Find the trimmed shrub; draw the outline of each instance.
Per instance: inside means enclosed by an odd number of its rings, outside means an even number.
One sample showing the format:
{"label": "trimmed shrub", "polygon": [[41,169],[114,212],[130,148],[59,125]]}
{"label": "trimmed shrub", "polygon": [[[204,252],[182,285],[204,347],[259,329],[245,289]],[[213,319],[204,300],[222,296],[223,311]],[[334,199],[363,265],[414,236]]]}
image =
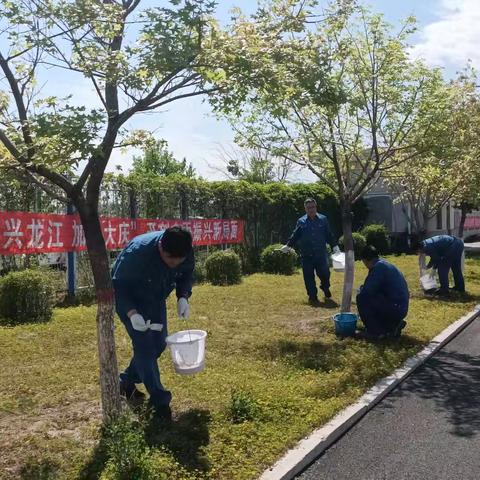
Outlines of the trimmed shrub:
{"label": "trimmed shrub", "polygon": [[372,224],[367,226],[362,229],[361,233],[365,238],[368,245],[374,246],[377,250],[379,254],[383,255],[389,253],[390,249],[390,244],[389,237],[387,229],[385,225],[377,224]]}
{"label": "trimmed shrub", "polygon": [[206,272],[205,263],[203,262],[196,262],[193,274],[194,281],[198,284],[203,283],[206,281]]}
{"label": "trimmed shrub", "polygon": [[252,274],[261,271],[261,249],[242,243],[232,247],[232,250],[239,255],[241,263],[242,273],[245,274]]}
{"label": "trimmed shrub", "polygon": [[54,284],[51,275],[37,270],[25,270],[8,273],[5,277],[0,279],[0,319],[4,319],[8,322],[17,324],[31,322],[45,322],[51,319],[52,309],[55,298]]}
{"label": "trimmed shrub", "polygon": [[297,255],[295,251],[291,250],[287,253],[283,253],[277,250],[281,247],[280,243],[279,244],[271,245],[264,249],[261,255],[261,263],[263,271],[269,273],[287,275],[292,275],[295,270],[297,262]]}
{"label": "trimmed shrub", "polygon": [[241,265],[239,256],[233,250],[226,250],[224,251],[219,251],[214,253],[208,257],[205,263],[206,273],[207,280],[214,285],[229,285],[241,283]]}
{"label": "trimmed shrub", "polygon": [[[355,232],[351,235],[353,236],[354,248],[354,252],[355,258],[359,258],[362,250],[366,245],[367,243],[365,237],[361,234],[357,232]],[[339,239],[338,243],[343,252],[344,250],[344,238],[343,236]]]}

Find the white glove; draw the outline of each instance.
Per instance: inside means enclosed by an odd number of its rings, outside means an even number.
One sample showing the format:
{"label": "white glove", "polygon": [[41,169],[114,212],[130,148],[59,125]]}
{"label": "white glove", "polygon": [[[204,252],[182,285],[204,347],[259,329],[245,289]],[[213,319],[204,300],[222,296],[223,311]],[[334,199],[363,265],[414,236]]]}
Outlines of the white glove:
{"label": "white glove", "polygon": [[163,329],[163,324],[157,323],[149,323],[149,322],[151,321],[147,321],[149,324],[149,328],[153,331],[156,331],[161,332]]}
{"label": "white glove", "polygon": [[136,313],[132,315],[131,314],[130,320],[134,329],[135,330],[139,331],[144,332],[148,330],[150,325],[150,321],[149,319],[146,323],[142,315]]}
{"label": "white glove", "polygon": [[185,319],[189,318],[190,312],[190,308],[188,300],[183,297],[178,299],[177,306],[177,311],[179,318],[181,318]]}
{"label": "white glove", "polygon": [[336,247],[333,247],[333,253],[336,254],[340,253],[340,248],[338,246],[334,246]]}
{"label": "white glove", "polygon": [[283,253],[287,253],[292,249],[287,245],[283,245],[282,247],[277,250],[281,251]]}

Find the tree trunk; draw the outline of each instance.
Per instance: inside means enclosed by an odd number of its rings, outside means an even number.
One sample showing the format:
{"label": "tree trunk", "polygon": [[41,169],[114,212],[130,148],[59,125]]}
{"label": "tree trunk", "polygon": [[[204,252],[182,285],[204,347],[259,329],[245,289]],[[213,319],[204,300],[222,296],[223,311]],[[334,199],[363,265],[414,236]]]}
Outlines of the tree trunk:
{"label": "tree trunk", "polygon": [[342,301],[341,308],[341,312],[351,312],[351,306],[354,276],[354,255],[352,229],[352,215],[350,202],[343,202],[342,207],[342,224],[344,240],[345,258],[346,262],[345,267],[344,281]]}
{"label": "tree trunk", "polygon": [[415,206],[412,206],[414,223],[415,223],[415,231],[419,237],[423,234],[421,233],[424,229],[423,221],[421,220],[422,214],[420,211],[420,208],[416,208]]}
{"label": "tree trunk", "polygon": [[114,300],[113,287],[111,279],[108,253],[102,233],[98,212],[78,203],[76,207],[79,212],[84,230],[87,247],[94,280],[97,302],[97,341],[100,369],[100,376],[101,396],[104,422],[108,422],[119,415],[121,408],[118,371],[114,334]]}
{"label": "tree trunk", "polygon": [[186,192],[182,187],[181,191],[180,202],[180,215],[182,220],[188,220],[189,216],[189,206],[188,197]]}
{"label": "tree trunk", "polygon": [[464,227],[466,219],[469,209],[467,205],[468,204],[462,203],[461,206],[461,217],[460,221],[458,234],[459,238],[463,238],[464,234]]}
{"label": "tree trunk", "polygon": [[138,217],[138,204],[136,195],[136,191],[132,188],[128,188],[129,204],[129,210],[130,218],[135,219]]}

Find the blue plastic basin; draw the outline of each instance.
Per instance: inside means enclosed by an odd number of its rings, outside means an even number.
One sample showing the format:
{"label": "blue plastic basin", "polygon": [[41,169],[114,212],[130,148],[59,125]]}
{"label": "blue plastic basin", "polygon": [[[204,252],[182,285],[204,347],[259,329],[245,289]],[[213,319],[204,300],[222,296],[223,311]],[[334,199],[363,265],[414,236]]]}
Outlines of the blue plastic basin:
{"label": "blue plastic basin", "polygon": [[335,332],[337,336],[345,337],[354,336],[356,329],[358,316],[356,314],[348,312],[349,313],[339,313],[333,316],[333,318],[335,325]]}

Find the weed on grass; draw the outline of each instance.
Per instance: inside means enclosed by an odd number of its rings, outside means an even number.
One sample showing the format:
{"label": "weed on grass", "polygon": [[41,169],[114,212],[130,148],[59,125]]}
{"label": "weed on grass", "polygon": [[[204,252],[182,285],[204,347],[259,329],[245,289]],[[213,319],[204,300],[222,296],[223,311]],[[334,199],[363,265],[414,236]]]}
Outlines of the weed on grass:
{"label": "weed on grass", "polygon": [[[53,320],[47,323],[0,328],[0,350],[2,354],[2,370],[0,374],[0,479],[92,480],[96,479],[243,480],[254,479],[287,449],[361,395],[380,378],[388,374],[447,326],[473,308],[480,298],[480,268],[476,260],[468,259],[466,263],[467,296],[453,295],[447,300],[424,296],[419,285],[416,257],[401,256],[390,258],[405,274],[411,290],[411,304],[406,329],[399,341],[370,342],[336,338],[331,317],[337,310],[333,303],[314,308],[308,305],[300,273],[289,277],[255,274],[245,278],[242,284],[228,287],[196,286],[191,300],[192,319],[186,324],[176,319],[175,298],[169,302],[169,331],[174,332],[188,327],[207,330],[206,370],[202,373],[186,377],[174,374],[168,351],[160,360],[162,382],[173,394],[174,421],[169,426],[156,424],[143,415],[132,415],[107,428],[101,428],[95,319],[95,306],[55,309]],[[119,321],[116,325],[116,340],[120,370],[128,364],[132,345]],[[340,302],[343,278],[341,274],[332,273],[333,301]],[[362,283],[367,271],[357,261],[356,288]]]}

